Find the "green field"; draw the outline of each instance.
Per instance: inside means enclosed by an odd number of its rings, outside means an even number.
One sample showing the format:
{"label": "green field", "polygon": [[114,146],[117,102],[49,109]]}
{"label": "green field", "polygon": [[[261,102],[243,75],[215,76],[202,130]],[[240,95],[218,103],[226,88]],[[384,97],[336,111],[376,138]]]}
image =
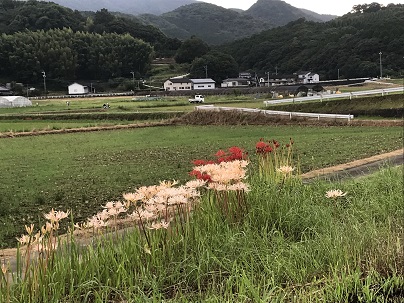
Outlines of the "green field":
{"label": "green field", "polygon": [[172,179],[186,180],[192,167],[191,160],[201,158],[209,158],[220,148],[224,149],[236,145],[248,151],[254,162],[254,147],[259,138],[274,139],[287,143],[290,137],[294,138],[296,153],[299,157],[303,172],[393,150],[402,147],[403,131],[401,127],[316,127],[282,126],[171,126],[128,130],[103,131],[97,132],[0,139],[2,181],[0,185],[0,223],[2,227],[0,231],[0,240],[1,246],[15,245],[15,236],[21,232],[24,224],[31,222],[38,222],[42,213],[52,208],[73,210],[76,220],[82,220],[95,213],[107,201],[119,199],[123,192],[130,191],[142,185],[151,185],[161,180]]}

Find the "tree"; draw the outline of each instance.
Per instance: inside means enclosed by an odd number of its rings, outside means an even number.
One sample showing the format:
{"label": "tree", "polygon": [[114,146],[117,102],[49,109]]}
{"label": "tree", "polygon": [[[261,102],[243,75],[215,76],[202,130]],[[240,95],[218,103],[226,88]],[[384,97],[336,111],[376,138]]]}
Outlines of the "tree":
{"label": "tree", "polygon": [[200,57],[204,55],[209,51],[209,47],[205,42],[198,38],[194,36],[189,39],[184,41],[181,46],[178,50],[175,56],[175,59],[177,63],[190,63],[196,58]]}
{"label": "tree", "polygon": [[238,75],[239,70],[238,65],[234,59],[231,55],[216,51],[212,51],[199,58],[197,58],[192,62],[191,71],[191,77],[200,78],[205,78],[206,67],[208,72],[208,76],[217,82],[221,82],[225,79],[229,77],[234,77]]}

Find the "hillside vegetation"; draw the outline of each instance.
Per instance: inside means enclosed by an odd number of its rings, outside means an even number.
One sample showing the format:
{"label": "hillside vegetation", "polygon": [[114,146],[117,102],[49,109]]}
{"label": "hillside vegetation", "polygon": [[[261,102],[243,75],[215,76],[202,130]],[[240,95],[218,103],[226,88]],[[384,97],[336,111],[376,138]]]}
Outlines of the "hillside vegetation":
{"label": "hillside vegetation", "polygon": [[398,75],[404,73],[404,59],[401,51],[404,44],[404,5],[390,5],[369,11],[350,13],[334,20],[324,23],[309,22],[302,19],[294,21],[283,27],[268,30],[254,36],[234,42],[219,48],[233,56],[240,66],[240,70],[268,71],[274,74],[276,66],[279,74],[291,73],[301,70],[311,70],[319,73],[322,79],[336,79],[339,70],[341,78],[366,77],[380,75],[379,66],[379,52],[382,52],[383,75]]}
{"label": "hillside vegetation", "polygon": [[171,12],[166,13],[160,16],[150,15],[142,15],[138,17],[144,20],[144,21],[159,27],[163,32],[169,36],[184,39],[188,38],[195,35],[210,44],[221,44],[225,42],[229,42],[243,37],[247,37],[253,34],[274,26],[269,20],[264,22],[247,15],[241,14],[233,10],[223,8],[212,4],[204,3],[197,3],[181,7]]}
{"label": "hillside vegetation", "polygon": [[221,44],[243,38],[270,28],[284,25],[291,21],[301,18],[305,18],[312,21],[321,22],[331,20],[337,16],[324,16],[310,11],[297,8],[290,5],[283,1],[259,0],[246,11],[227,9],[212,4],[204,3],[197,3],[183,6],[159,16],[148,14],[137,16],[145,22],[157,26],[162,31],[169,36],[181,39],[186,39],[194,35],[213,45]]}
{"label": "hillside vegetation", "polygon": [[32,31],[69,28],[75,31],[82,31],[101,34],[106,33],[112,33],[123,34],[128,33],[135,38],[141,39],[152,44],[159,55],[172,56],[180,44],[179,40],[167,38],[157,27],[144,24],[133,16],[131,18],[113,15],[105,9],[95,12],[80,12],[69,9],[51,2],[28,0],[30,1],[0,0],[0,33],[9,34],[11,35],[17,32],[28,30]]}

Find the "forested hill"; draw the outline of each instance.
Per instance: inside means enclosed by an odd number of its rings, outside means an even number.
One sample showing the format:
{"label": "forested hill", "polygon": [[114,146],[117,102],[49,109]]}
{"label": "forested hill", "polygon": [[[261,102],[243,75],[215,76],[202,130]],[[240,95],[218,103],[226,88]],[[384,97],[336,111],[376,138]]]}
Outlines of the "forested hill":
{"label": "forested hill", "polygon": [[150,15],[143,15],[137,16],[146,22],[154,25],[160,28],[163,32],[169,36],[183,39],[187,39],[194,35],[200,38],[210,44],[220,44],[238,39],[244,37],[248,37],[257,32],[273,27],[275,25],[267,21],[265,22],[258,20],[251,16],[242,14],[236,11],[211,4],[201,2],[199,3],[183,6],[171,12],[165,13],[160,16]]}
{"label": "forested hill", "polygon": [[291,21],[304,17],[308,20],[319,22],[327,21],[337,16],[321,15],[307,10],[303,10],[292,6],[281,0],[258,0],[249,10],[245,11],[230,9],[226,9],[222,7],[202,2],[183,6],[178,8],[171,12],[165,13],[159,16],[147,14],[137,16],[147,24],[151,24],[159,28],[166,34],[171,37],[175,37],[181,39],[186,39],[195,35],[202,39],[209,44],[216,45],[221,44],[243,38],[270,28],[284,25]]}
{"label": "forested hill", "polygon": [[330,20],[330,16],[324,16],[307,10],[303,10],[295,7],[283,1],[277,0],[259,0],[248,9],[244,13],[244,15],[251,16],[258,20],[269,22],[278,26],[285,25],[290,22],[296,20],[300,18],[305,18],[306,20],[319,22],[328,21]]}
{"label": "forested hill", "polygon": [[301,70],[309,70],[319,73],[322,79],[336,79],[339,70],[341,77],[348,77],[379,76],[379,52],[382,52],[383,75],[398,75],[404,72],[403,46],[404,42],[404,5],[389,5],[385,7],[373,3],[369,5],[356,6],[357,10],[355,13],[349,13],[341,17],[326,23],[309,22],[302,19],[290,23],[286,26],[268,30],[245,39],[239,40],[224,46],[220,46],[220,50],[232,55],[239,64],[241,70],[267,71],[274,72],[276,67],[279,73],[291,73]]}
{"label": "forested hill", "polygon": [[113,15],[105,9],[95,12],[90,12],[84,13],[72,10],[53,3],[41,1],[34,1],[32,0],[26,1],[0,0],[0,33],[12,34],[20,31],[29,30],[33,31],[40,30],[44,30],[70,28],[75,31],[83,31],[93,33],[114,33],[123,34],[128,33],[135,38],[141,39],[152,44],[155,48],[157,55],[168,56],[172,56],[180,45],[180,41],[168,37],[155,27],[150,25],[146,25],[135,18],[127,18]]}
{"label": "forested hill", "polygon": [[194,0],[113,0],[115,1],[107,0],[48,0],[50,1],[69,8],[81,11],[96,11],[104,8],[110,11],[119,12],[136,15],[148,13],[151,14],[159,15],[163,13],[171,11],[181,6],[197,2]]}

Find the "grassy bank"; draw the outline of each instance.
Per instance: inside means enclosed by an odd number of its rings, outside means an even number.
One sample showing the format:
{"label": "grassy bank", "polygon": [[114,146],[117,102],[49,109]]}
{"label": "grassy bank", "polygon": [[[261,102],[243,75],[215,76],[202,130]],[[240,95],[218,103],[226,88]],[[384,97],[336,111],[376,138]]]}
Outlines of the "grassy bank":
{"label": "grassy bank", "polygon": [[[149,230],[133,229],[122,236],[103,238],[84,248],[74,243],[68,248],[59,250],[52,258],[44,271],[32,265],[30,274],[23,280],[16,279],[14,284],[0,278],[0,302],[221,302],[400,302],[404,294],[404,263],[403,244],[404,206],[402,202],[403,168],[387,168],[372,176],[342,183],[319,182],[304,186],[298,179],[286,177],[281,181],[259,177],[256,166],[249,166],[248,171],[251,190],[246,196],[247,209],[238,212],[237,220],[226,215],[219,206],[220,194],[204,190],[200,201],[195,207],[193,214],[184,221],[176,219],[168,229]],[[346,194],[332,198],[325,197],[328,190],[339,188]],[[230,194],[227,201],[236,201]]]}
{"label": "grassy bank", "polygon": [[275,105],[266,107],[266,109],[299,112],[309,112],[335,114],[351,114],[359,118],[364,117],[368,118],[375,117],[394,118],[399,119],[403,117],[404,111],[404,95],[400,94],[392,95],[375,97],[353,98],[353,99],[325,101],[321,102],[320,101],[300,103],[291,103],[283,105]]}

